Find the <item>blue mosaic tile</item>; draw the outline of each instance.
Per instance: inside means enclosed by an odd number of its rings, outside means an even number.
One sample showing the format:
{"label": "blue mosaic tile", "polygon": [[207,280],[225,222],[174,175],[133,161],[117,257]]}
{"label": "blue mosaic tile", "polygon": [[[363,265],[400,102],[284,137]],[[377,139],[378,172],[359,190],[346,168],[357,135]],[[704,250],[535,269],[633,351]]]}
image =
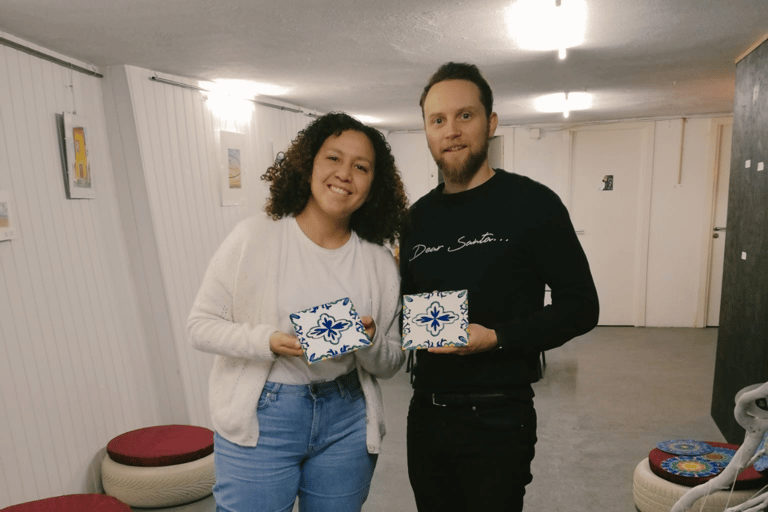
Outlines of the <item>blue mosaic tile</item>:
{"label": "blue mosaic tile", "polygon": [[697,457],[719,465],[723,467],[727,466],[732,459],[736,452],[736,450],[728,448],[722,447],[718,447],[712,446],[712,452],[702,455],[697,456]]}
{"label": "blue mosaic tile", "polygon": [[675,455],[703,455],[713,451],[713,447],[705,442],[687,439],[681,439],[679,440],[671,440],[659,442],[656,447],[662,451]]}
{"label": "blue mosaic tile", "polygon": [[[768,456],[764,455],[756,460],[753,465],[756,471],[762,472],[768,469]],[[766,439],[768,439],[768,433],[766,433],[756,451],[756,453],[764,449],[766,444]]]}
{"label": "blue mosaic tile", "polygon": [[708,477],[716,475],[723,470],[723,466],[703,459],[700,457],[679,456],[666,459],[661,462],[661,468],[671,474],[679,476],[690,477]]}

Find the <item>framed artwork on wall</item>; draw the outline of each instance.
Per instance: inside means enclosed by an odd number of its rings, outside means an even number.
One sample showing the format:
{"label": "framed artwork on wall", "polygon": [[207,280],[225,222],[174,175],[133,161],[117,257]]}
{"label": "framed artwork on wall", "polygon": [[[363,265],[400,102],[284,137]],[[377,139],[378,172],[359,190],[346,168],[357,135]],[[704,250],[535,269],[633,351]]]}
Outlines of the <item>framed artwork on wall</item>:
{"label": "framed artwork on wall", "polygon": [[92,142],[89,131],[88,122],[85,118],[69,113],[57,115],[62,147],[62,156],[65,172],[65,186],[68,199],[95,199],[95,192],[91,167],[91,159],[89,153],[89,146]]}
{"label": "framed artwork on wall", "polygon": [[221,185],[221,206],[240,205],[245,204],[246,198],[244,186],[245,172],[247,168],[246,141],[245,135],[240,133],[220,131],[221,161],[220,181]]}
{"label": "framed artwork on wall", "polygon": [[17,222],[14,214],[9,192],[4,190],[0,190],[0,242],[12,239],[17,237]]}

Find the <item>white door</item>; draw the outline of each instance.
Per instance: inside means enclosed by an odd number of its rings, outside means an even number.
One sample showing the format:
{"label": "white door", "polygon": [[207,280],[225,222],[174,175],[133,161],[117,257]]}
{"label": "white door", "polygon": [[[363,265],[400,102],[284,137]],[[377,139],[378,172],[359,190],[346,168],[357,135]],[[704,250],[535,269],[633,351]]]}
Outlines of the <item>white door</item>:
{"label": "white door", "polygon": [[644,325],[645,277],[647,266],[647,252],[640,249],[647,246],[647,227],[643,230],[643,222],[647,223],[649,187],[646,181],[650,174],[649,149],[653,129],[646,124],[631,124],[620,130],[614,125],[609,129],[594,128],[580,129],[572,132],[571,183],[570,211],[574,225],[590,264],[600,300],[599,325]]}
{"label": "white door", "polygon": [[719,147],[717,165],[715,171],[717,180],[716,184],[714,214],[714,224],[711,234],[713,238],[711,246],[708,292],[707,326],[718,326],[721,300],[721,295],[723,274],[727,211],[732,137],[732,123],[718,124],[718,138],[717,143]]}

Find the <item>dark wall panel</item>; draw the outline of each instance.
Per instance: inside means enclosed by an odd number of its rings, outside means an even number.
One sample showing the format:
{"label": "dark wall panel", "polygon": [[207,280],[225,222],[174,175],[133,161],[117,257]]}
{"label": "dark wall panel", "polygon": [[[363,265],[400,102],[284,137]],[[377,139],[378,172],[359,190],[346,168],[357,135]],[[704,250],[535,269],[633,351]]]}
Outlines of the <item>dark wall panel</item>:
{"label": "dark wall panel", "polygon": [[[768,42],[761,45],[736,65],[736,89],[734,109],[733,137],[722,297],[712,404],[712,417],[728,442],[742,444],[745,431],[734,420],[734,397],[739,390],[749,385],[768,381],[768,168],[768,112]],[[761,162],[764,170],[757,170]],[[749,159],[750,167],[745,167]]]}

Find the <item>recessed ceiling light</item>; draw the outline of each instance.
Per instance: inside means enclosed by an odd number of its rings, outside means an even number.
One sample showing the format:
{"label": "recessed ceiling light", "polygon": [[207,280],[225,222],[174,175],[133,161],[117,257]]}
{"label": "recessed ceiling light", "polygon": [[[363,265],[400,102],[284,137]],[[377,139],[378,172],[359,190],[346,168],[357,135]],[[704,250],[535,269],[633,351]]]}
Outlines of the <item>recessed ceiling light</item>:
{"label": "recessed ceiling light", "polygon": [[211,112],[217,117],[223,120],[230,120],[239,123],[249,123],[255,108],[255,104],[252,101],[226,94],[222,94],[214,92],[205,93],[206,99],[205,103]]}
{"label": "recessed ceiling light", "polygon": [[577,46],[584,42],[585,37],[587,14],[586,0],[517,0],[506,10],[506,19],[508,30],[516,45],[521,49],[541,51],[558,50],[561,59],[565,57],[566,48]]}
{"label": "recessed ceiling light", "polygon": [[571,93],[558,93],[541,96],[534,100],[534,108],[540,112],[563,112],[566,118],[571,111],[588,109],[592,107],[593,99],[593,95],[585,92],[573,92]]}
{"label": "recessed ceiling light", "polygon": [[290,89],[286,87],[270,83],[264,83],[245,80],[231,79],[217,79],[212,82],[201,82],[200,86],[212,92],[219,94],[225,94],[239,98],[250,99],[256,96],[278,96],[286,94]]}

